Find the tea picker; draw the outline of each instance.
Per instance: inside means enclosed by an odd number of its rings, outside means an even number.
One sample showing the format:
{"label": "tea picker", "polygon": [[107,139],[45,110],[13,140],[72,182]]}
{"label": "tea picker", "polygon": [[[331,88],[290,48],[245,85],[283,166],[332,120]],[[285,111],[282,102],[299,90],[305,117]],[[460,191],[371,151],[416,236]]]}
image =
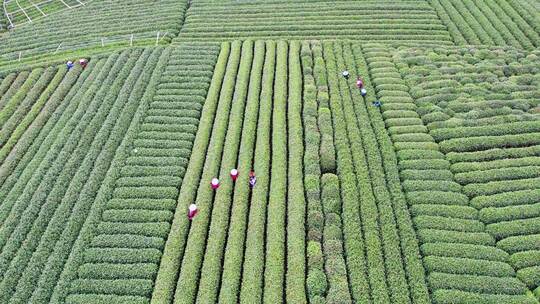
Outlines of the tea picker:
{"label": "tea picker", "polygon": [[255,174],[253,170],[251,170],[249,174],[249,184],[252,189],[255,186],[256,182],[256,178]]}
{"label": "tea picker", "polygon": [[88,60],[83,58],[84,59],[80,59],[79,62],[79,63],[83,69],[85,69],[88,63]]}
{"label": "tea picker", "polygon": [[238,176],[238,171],[237,169],[233,169],[230,171],[230,175],[233,182],[235,182],[237,180]]}
{"label": "tea picker", "polygon": [[211,181],[211,186],[213,190],[217,190],[219,188],[220,184],[219,179],[217,178],[213,178]]}
{"label": "tea picker", "polygon": [[367,94],[367,90],[364,88],[363,87],[360,91],[362,97],[365,97]]}
{"label": "tea picker", "polygon": [[189,208],[188,209],[188,219],[191,220],[193,219],[198,212],[198,208],[197,208],[196,204],[190,204]]}
{"label": "tea picker", "polygon": [[350,73],[346,70],[342,72],[342,76],[346,79],[349,79],[350,74],[348,74]]}
{"label": "tea picker", "polygon": [[66,66],[67,66],[67,70],[70,71],[74,66],[73,62],[71,61],[67,61]]}
{"label": "tea picker", "polygon": [[356,82],[356,86],[357,84],[358,89],[362,89],[364,85],[363,80],[360,78],[358,78]]}

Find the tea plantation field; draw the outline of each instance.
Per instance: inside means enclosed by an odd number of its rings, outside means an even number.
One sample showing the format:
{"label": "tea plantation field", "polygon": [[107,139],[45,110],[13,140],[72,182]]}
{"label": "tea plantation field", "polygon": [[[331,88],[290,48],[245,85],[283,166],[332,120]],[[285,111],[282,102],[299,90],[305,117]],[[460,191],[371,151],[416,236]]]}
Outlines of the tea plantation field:
{"label": "tea plantation field", "polygon": [[[278,303],[349,304],[540,304],[540,2],[533,0],[372,0],[132,1],[93,0],[69,9],[60,9],[9,30],[0,29],[0,303],[139,304]],[[187,208],[194,203],[198,209],[194,216]],[[78,63],[81,58],[89,59],[86,67]],[[4,9],[0,22],[7,23]]]}

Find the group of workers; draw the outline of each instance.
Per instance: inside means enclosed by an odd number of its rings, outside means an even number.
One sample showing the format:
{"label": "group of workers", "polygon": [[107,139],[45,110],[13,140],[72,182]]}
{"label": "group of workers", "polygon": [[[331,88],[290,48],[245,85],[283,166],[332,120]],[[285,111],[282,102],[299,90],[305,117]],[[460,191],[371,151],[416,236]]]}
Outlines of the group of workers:
{"label": "group of workers", "polygon": [[[81,59],[79,59],[79,65],[81,65],[82,69],[85,69],[87,67],[88,61],[87,59],[83,58]],[[73,61],[67,61],[66,66],[67,66],[67,70],[70,71],[74,66],[75,65]]]}
{"label": "group of workers", "polygon": [[[364,87],[364,83],[362,79],[359,76],[356,81],[356,85],[357,87],[360,91],[361,96],[364,97],[367,95],[367,91]],[[348,80],[350,77],[350,73],[346,70],[342,72],[342,76],[346,79]],[[373,103],[374,106],[379,107],[381,106],[381,102],[377,100],[376,99]]]}
{"label": "group of workers", "polygon": [[[193,203],[188,207],[188,220],[192,220],[198,212],[197,204]],[[255,185],[256,183],[256,178],[255,173],[252,169],[249,173],[249,185],[252,190]],[[220,182],[218,178],[216,177],[215,177],[211,180],[210,184],[213,191],[217,190],[220,186]],[[230,176],[233,182],[237,182],[236,181],[239,175],[239,171],[236,169],[232,169],[230,172]]]}

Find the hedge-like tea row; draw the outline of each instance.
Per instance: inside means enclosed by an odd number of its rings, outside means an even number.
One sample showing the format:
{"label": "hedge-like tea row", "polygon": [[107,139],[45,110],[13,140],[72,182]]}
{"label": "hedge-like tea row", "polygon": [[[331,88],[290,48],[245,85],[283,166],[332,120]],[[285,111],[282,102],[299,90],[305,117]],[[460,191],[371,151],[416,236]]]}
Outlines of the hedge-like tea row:
{"label": "hedge-like tea row", "polygon": [[[224,44],[222,48],[216,63],[216,69],[212,78],[210,84],[206,98],[206,102],[202,99],[195,99],[204,101],[200,120],[200,126],[197,131],[192,151],[197,151],[190,159],[182,185],[181,190],[176,205],[180,202],[182,205],[176,209],[171,227],[163,253],[162,259],[156,280],[155,286],[152,296],[151,303],[171,303],[173,299],[178,274],[184,251],[189,230],[189,222],[187,219],[187,206],[194,201],[200,181],[206,155],[209,143],[210,134],[212,130],[213,123],[223,79],[229,56],[230,48],[230,44]],[[174,80],[174,73],[168,77],[166,75],[162,80]],[[206,178],[212,178],[207,175]]]}
{"label": "hedge-like tea row", "polygon": [[[231,168],[237,167],[237,159],[242,131],[241,129],[243,121],[250,73],[253,57],[253,42],[248,41],[243,43],[234,92],[225,141],[221,158],[220,176],[221,182],[220,190],[214,197],[212,208],[211,221],[206,239],[206,246],[204,250],[204,259],[202,264],[198,290],[197,301],[204,303],[212,303],[216,302],[218,295],[224,253],[223,249],[226,243],[230,213],[232,205],[233,183],[231,179],[227,176]],[[181,288],[182,298],[186,298],[186,290]]]}
{"label": "hedge-like tea row", "polygon": [[230,1],[219,2],[194,1],[187,12],[185,23],[175,43],[186,41],[224,41],[236,39],[286,39],[290,40],[307,39],[354,39],[406,43],[447,45],[452,43],[450,36],[430,5],[422,1],[413,1],[403,2],[393,1],[381,3],[366,2],[295,1],[279,2],[273,1],[262,3],[242,3]]}
{"label": "hedge-like tea row", "polygon": [[[347,134],[347,127],[343,118],[343,110],[341,106],[341,97],[338,90],[329,90],[330,97],[329,102],[330,109],[332,110],[332,123],[334,131],[334,142],[336,149],[336,160],[339,165],[338,171],[341,187],[343,232],[344,236],[344,244],[347,269],[349,276],[352,299],[358,302],[367,302],[371,300],[369,283],[367,273],[367,263],[365,257],[365,244],[361,224],[359,220],[360,216],[358,206],[359,198],[353,162],[351,154],[351,147]],[[322,62],[320,69],[316,70],[315,79],[319,79],[330,87],[338,87],[337,78],[338,73],[335,63],[332,43],[326,44],[322,53],[320,43],[314,43],[313,48],[315,63]]]}
{"label": "hedge-like tea row", "polygon": [[[454,180],[463,186],[463,192],[471,198],[470,205],[478,210],[479,219],[487,225],[485,230],[499,243],[509,238],[518,239],[538,234],[540,215],[537,210],[539,168],[540,160],[538,150],[539,126],[534,107],[538,105],[534,98],[537,91],[531,78],[538,66],[536,51],[530,52],[509,49],[505,50],[487,49],[474,52],[463,50],[459,52],[450,49],[444,52],[438,51],[427,56],[425,52],[421,52],[422,60],[408,51],[401,52],[402,57],[396,61],[400,71],[409,73],[410,91],[415,98],[422,121],[427,125],[442,151],[450,162]],[[532,274],[534,268],[540,266],[539,262],[525,265],[512,262],[518,277],[532,290],[536,288],[538,283]],[[456,229],[474,229],[462,220],[454,220],[451,224],[424,218],[415,224],[441,230],[442,225]],[[517,25],[524,29],[524,24],[507,2],[495,1],[486,7],[504,6],[507,13],[512,14]],[[515,249],[503,246],[513,257],[525,252],[519,245]],[[407,162],[406,177],[412,177],[419,174],[411,170]],[[413,192],[410,199],[416,201],[426,201]],[[503,65],[495,63],[500,56],[507,59]],[[498,80],[497,86],[486,86],[486,82]],[[445,101],[436,101],[444,96],[455,96]],[[429,167],[441,168],[434,163],[423,163]],[[462,64],[458,67],[448,68],[448,64]],[[401,139],[404,135],[398,134],[393,140]],[[426,74],[424,68],[431,69]],[[519,6],[516,1],[513,6]]]}
{"label": "hedge-like tea row", "polygon": [[[34,302],[58,301],[59,294],[67,292],[68,282],[60,277],[62,271],[73,271],[75,267],[66,264],[69,254],[77,252],[73,247],[108,170],[137,110],[147,82],[163,49],[152,50],[148,49],[113,55],[105,61],[97,61],[98,70],[94,70],[92,62],[80,78],[86,80],[81,89],[69,97],[82,100],[66,108],[58,107],[60,119],[50,120],[42,131],[46,130],[49,122],[54,126],[43,142],[39,135],[35,140],[37,145],[41,141],[41,147],[36,152],[31,145],[26,153],[36,153],[19,177],[18,182],[28,181],[24,176],[28,169],[34,174],[29,181],[37,186],[36,190],[26,189],[11,207],[11,212],[2,228],[5,241],[2,254],[6,262],[2,271],[5,275],[1,284],[2,297]],[[34,198],[24,212],[20,211],[27,194]],[[18,187],[16,183],[8,195],[16,195]],[[11,216],[19,211],[18,222]],[[63,120],[63,115],[70,117],[70,121]],[[16,262],[17,268],[13,268],[12,260]],[[39,177],[40,183],[31,182]],[[18,165],[25,161],[26,154]],[[15,255],[16,246],[21,246]],[[31,272],[20,272],[31,268]],[[49,145],[49,150],[41,150]],[[150,72],[143,72],[145,68]]]}
{"label": "hedge-like tea row", "polygon": [[[317,104],[318,93],[313,71],[314,67],[313,56],[310,44],[307,41],[302,43],[301,53],[303,80],[304,85],[303,90],[304,97],[303,106],[303,125],[305,141],[304,154],[304,186],[306,194],[307,210],[307,274],[306,287],[310,303],[324,302],[328,287],[327,277],[324,267],[325,267],[322,243],[325,224],[325,217],[321,200],[321,177],[322,157],[319,153],[321,146],[321,131],[318,127],[318,108],[323,106],[321,103]],[[333,141],[330,146],[333,150]],[[348,291],[346,295],[350,299]]]}
{"label": "hedge-like tea row", "polygon": [[288,77],[288,44],[283,41],[278,41],[276,49],[276,69],[274,81],[274,95],[272,117],[271,140],[272,150],[271,161],[272,165],[270,173],[271,177],[268,197],[266,246],[264,278],[264,290],[263,303],[267,304],[274,303],[282,303],[285,290],[286,248],[286,225],[287,208],[286,204],[287,196],[288,169],[287,148],[287,99]]}
{"label": "hedge-like tea row", "polygon": [[[239,102],[232,106],[233,97],[235,90],[235,81],[239,71],[239,64],[241,59],[242,43],[236,42],[232,44],[227,69],[219,95],[219,101],[213,126],[213,130],[206,155],[205,169],[202,174],[196,197],[187,201],[179,202],[188,205],[193,202],[201,209],[197,217],[192,223],[186,243],[174,296],[174,303],[190,303],[195,301],[197,297],[197,287],[203,274],[201,270],[205,253],[204,249],[207,243],[208,230],[213,220],[214,214],[213,209],[214,201],[219,199],[207,183],[214,177],[218,176],[223,184],[220,190],[229,191],[232,185],[230,181],[225,181],[232,164],[223,164],[224,143],[228,137],[238,133],[234,129],[230,135],[228,132],[228,124],[237,125],[238,121],[234,121],[233,117],[239,116],[243,107],[238,107]],[[220,217],[228,217],[228,214],[220,214]],[[227,170],[219,170],[227,165]],[[229,147],[235,143],[227,143]],[[191,153],[200,153],[195,150]]]}
{"label": "hedge-like tea row", "polygon": [[[236,41],[230,44],[224,43],[204,109],[200,127],[195,140],[193,154],[187,169],[189,180],[184,181],[179,198],[182,210],[177,209],[158,275],[151,303],[229,303],[233,302],[252,303],[258,301],[269,303],[284,302],[307,303],[305,265],[305,205],[302,163],[304,159],[302,117],[300,43]],[[195,201],[200,211],[191,222],[186,217],[186,206]],[[258,181],[253,188],[249,188],[249,172],[254,169]],[[228,174],[232,168],[239,168],[240,177],[234,183]],[[220,187],[213,191],[208,182],[214,177],[220,177]]]}
{"label": "hedge-like tea row", "polygon": [[510,45],[528,49],[532,49],[540,45],[540,30],[538,26],[539,19],[536,15],[526,11],[531,8],[527,1],[506,1],[500,0],[480,3],[470,0],[461,1],[453,0],[449,1],[435,0],[430,0],[429,2],[441,17],[441,19],[449,29],[451,35],[455,42],[459,44],[494,45]]}
{"label": "hedge-like tea row", "polygon": [[[237,262],[244,259],[244,247],[247,231],[254,233],[247,227],[248,219],[248,215],[255,207],[250,204],[250,190],[248,185],[249,181],[248,175],[242,174],[238,179],[238,183],[233,196],[228,238],[224,255],[223,268],[219,298],[219,303],[235,303],[239,302],[242,272],[242,263]],[[257,163],[253,164],[253,157],[256,146],[257,129],[259,114],[259,94],[261,89],[262,79],[262,71],[264,66],[265,54],[265,43],[261,41],[257,41],[254,46],[253,64],[251,68],[249,86],[247,93],[246,105],[237,165],[239,172],[247,172],[254,167],[257,171]],[[261,212],[261,210],[253,210],[253,212]],[[262,177],[257,181],[261,182]]]}
{"label": "hedge-like tea row", "polygon": [[341,208],[339,178],[335,175],[327,173],[322,176],[321,181],[322,189],[321,198],[325,214],[324,232],[323,245],[325,257],[325,271],[328,278],[328,291],[326,297],[326,303],[352,303],[348,282],[346,265],[344,256]]}
{"label": "hedge-like tea row", "polygon": [[[489,301],[534,303],[533,299],[524,295],[527,289],[517,278],[513,268],[508,264],[508,256],[494,247],[495,241],[493,237],[500,235],[519,233],[520,229],[516,227],[513,231],[497,226],[484,226],[481,220],[489,215],[480,216],[471,206],[478,206],[461,193],[461,187],[454,182],[454,177],[460,179],[449,170],[464,167],[463,171],[473,168],[471,164],[457,164],[451,167],[432,137],[428,135],[424,120],[413,120],[414,115],[409,112],[396,113],[395,109],[404,108],[417,112],[422,119],[431,112],[425,110],[430,108],[444,110],[445,102],[433,105],[420,94],[438,96],[438,91],[426,92],[421,78],[408,77],[407,82],[422,90],[408,90],[401,75],[415,75],[425,63],[417,57],[408,57],[409,61],[391,60],[392,53],[379,46],[369,45],[364,47],[377,95],[383,104],[383,115],[396,149],[403,182],[421,245],[428,281],[436,303],[470,303],[468,299],[479,299],[476,301]],[[505,162],[491,163],[495,170],[505,170]],[[467,139],[465,128],[452,134],[460,134],[459,138]],[[435,68],[452,75],[453,71],[435,65],[429,68]],[[446,61],[445,57],[431,57],[436,65],[436,60]],[[487,174],[477,174],[471,181],[478,177],[487,177]],[[453,298],[458,290],[460,296]],[[433,79],[442,79],[441,74]],[[498,261],[499,265],[489,261]],[[387,86],[391,82],[395,86]],[[411,98],[412,93],[417,99]],[[444,5],[451,5],[449,1]]]}
{"label": "hedge-like tea row", "polygon": [[[396,155],[393,149],[391,140],[384,128],[384,121],[380,111],[375,107],[369,106],[367,102],[357,110],[358,116],[370,121],[374,136],[379,148],[380,156],[380,160],[371,162],[376,169],[379,163],[383,163],[382,169],[379,167],[379,180],[382,185],[386,182],[398,230],[400,245],[403,253],[402,257],[407,278],[412,301],[414,303],[425,303],[429,301],[429,297],[427,287],[425,281],[425,274],[419,258],[419,253],[418,244],[409,212],[407,209],[407,203],[399,182],[399,173],[397,165]],[[359,45],[354,44],[352,47],[357,73],[360,75],[368,75],[369,71],[367,64],[362,51]],[[366,77],[364,83],[368,91],[367,98],[374,98],[375,91],[373,88],[371,79]],[[386,207],[385,213],[390,213],[388,207]],[[383,171],[385,175],[384,180],[381,180]],[[363,103],[359,102],[354,105],[360,105]],[[364,129],[369,130],[367,124]],[[373,138],[371,142],[375,145]],[[369,138],[369,132],[366,137]]]}
{"label": "hedge-like tea row", "polygon": [[[6,203],[2,204],[3,211],[1,211],[3,218],[7,217],[11,208],[17,199],[22,193],[23,186],[31,179],[34,173],[38,179],[42,178],[46,168],[39,169],[41,161],[47,157],[47,153],[50,148],[57,153],[63,148],[58,143],[67,141],[68,135],[77,126],[77,121],[86,110],[90,100],[86,99],[86,104],[79,104],[78,99],[71,102],[66,102],[56,110],[57,115],[52,119],[48,120],[44,127],[36,129],[32,128],[28,131],[37,137],[32,141],[22,140],[18,143],[24,143],[28,149],[26,153],[22,152],[17,159],[10,158],[2,164],[3,179],[6,181],[2,184],[2,194],[3,198],[10,200],[13,204]],[[82,94],[86,92],[95,77],[99,72],[105,61],[97,61],[95,67],[92,61],[88,68],[81,77],[81,81],[77,82],[66,99],[68,101],[72,100],[76,92]],[[27,290],[23,292],[30,292],[36,289],[36,281],[43,270],[46,274],[50,275],[42,264],[36,267],[35,261],[29,263],[37,270],[32,274],[31,279],[32,283],[26,285]],[[50,253],[49,248],[44,251],[41,247],[41,256],[46,259]],[[67,133],[62,133],[62,130],[70,119],[71,121],[67,126]],[[52,146],[57,136],[60,136],[56,147]],[[29,277],[25,275],[22,281],[28,281]],[[33,192],[32,188],[28,188],[31,196]],[[50,295],[51,290],[45,291]],[[53,163],[54,159],[48,161]],[[10,266],[7,263],[4,267]],[[57,233],[53,237],[58,237]],[[55,283],[53,278],[51,282]]]}
{"label": "hedge-like tea row", "polygon": [[[367,81],[367,70],[363,66],[361,54],[353,50],[350,44],[332,43],[324,43],[324,52],[329,83],[330,99],[338,156],[337,169],[342,185],[345,256],[351,282],[352,297],[358,301],[368,301],[381,302],[394,301],[406,303],[413,299],[414,303],[428,303],[428,294],[424,279],[424,271],[418,258],[418,247],[411,222],[400,190],[397,176],[390,172],[394,168],[381,166],[382,159],[388,159],[391,145],[388,138],[378,131],[372,124],[379,126],[366,106],[354,82],[338,76],[343,69],[350,71],[352,80],[360,75],[357,69],[365,71],[362,76]],[[361,197],[359,210],[350,209],[352,195]],[[362,233],[355,235],[349,234],[352,229],[361,229]],[[346,142],[346,146],[339,146],[337,140],[342,137]],[[386,146],[384,156],[380,152],[379,144]],[[356,226],[359,221],[363,226]],[[365,273],[360,272],[363,267]],[[362,292],[359,288],[366,288]],[[406,255],[402,257],[404,250]]]}
{"label": "hedge-like tea row", "polygon": [[[60,68],[47,86],[33,105],[19,108],[16,110],[22,112],[20,115],[13,114],[16,116],[23,117],[18,120],[10,118],[5,126],[0,132],[0,139],[2,146],[0,149],[0,161],[4,161],[9,156],[9,160],[5,162],[14,164],[13,158],[24,155],[25,145],[32,142],[32,136],[41,129],[37,126],[44,124],[55,109],[71,88],[79,75],[80,69],[74,70],[72,73],[65,75],[65,68]],[[9,155],[13,147],[16,147],[16,152]],[[10,172],[9,169],[5,168],[5,173]],[[11,83],[15,86],[15,81]]]}
{"label": "hedge-like tea row", "polygon": [[[134,88],[145,88],[144,83],[148,83],[148,89],[143,98],[147,103],[140,109],[141,113],[132,133],[127,138],[127,147],[107,189],[109,194],[99,197],[99,204],[93,211],[92,226],[88,226],[86,241],[80,245],[80,257],[74,263],[78,268],[78,272],[74,273],[66,302],[92,301],[93,298],[107,295],[111,301],[120,302],[132,297],[149,302],[152,293],[154,281],[175,208],[169,202],[176,198],[188,161],[195,129],[183,124],[183,120],[166,120],[160,125],[156,125],[154,117],[176,117],[175,109],[189,107],[189,103],[176,103],[173,97],[169,104],[178,106],[169,113],[159,111],[161,105],[151,101],[167,93],[162,87],[181,87],[184,81],[189,81],[192,69],[196,71],[199,64],[198,60],[187,61],[180,64],[166,64],[169,58],[182,57],[199,49],[208,50],[210,55],[199,55],[197,59],[204,60],[210,67],[215,62],[217,48],[212,46],[206,47],[195,47],[187,45],[176,49],[169,49],[161,55],[161,51],[149,57],[148,61],[158,65],[153,75],[151,69],[144,74],[146,78],[139,78],[142,84],[135,84]],[[178,74],[181,80],[170,82],[163,82],[162,75]],[[142,263],[143,267],[134,270],[126,265],[131,263]],[[178,91],[179,98],[191,95],[191,90]],[[146,131],[149,123],[154,130],[172,130],[165,133]],[[168,184],[160,183],[163,179],[177,182]],[[208,87],[210,79],[202,80]],[[200,109],[200,104],[194,104],[193,108]],[[139,203],[140,199],[146,201],[145,205]],[[134,242],[126,242],[125,238],[132,239]],[[108,267],[109,263],[118,267]],[[197,91],[195,96],[202,96]],[[204,66],[200,70],[208,68]]]}
{"label": "hedge-like tea row", "polygon": [[306,230],[305,229],[306,205],[305,192],[303,180],[304,138],[302,119],[302,110],[303,106],[302,93],[302,73],[300,57],[300,42],[290,42],[289,51],[288,67],[289,73],[287,109],[288,162],[287,214],[287,251],[286,292],[286,303],[307,303],[307,299],[305,289],[306,277],[305,252],[306,248],[305,241]]}
{"label": "hedge-like tea row", "polygon": [[[11,258],[16,258],[14,250],[11,254],[10,251],[17,249],[20,243],[25,238],[27,233],[32,233],[34,238],[46,232],[42,225],[48,223],[43,220],[50,220],[59,202],[70,184],[65,184],[76,171],[75,163],[82,161],[92,140],[99,128],[96,126],[87,128],[90,121],[102,122],[105,118],[104,114],[110,109],[115,100],[110,94],[103,107],[99,107],[92,94],[88,94],[86,99],[82,101],[91,105],[86,110],[83,105],[79,112],[87,114],[79,125],[77,120],[72,121],[72,128],[70,133],[52,133],[58,135],[57,140],[50,149],[48,154],[41,154],[34,155],[33,160],[29,163],[21,163],[18,165],[27,165],[18,180],[19,183],[28,182],[29,177],[32,184],[32,178],[40,178],[43,184],[41,188],[37,188],[40,183],[33,182],[36,188],[32,188],[26,187],[26,192],[22,193],[17,190],[19,187],[16,183],[9,193],[7,197],[13,197],[13,204],[5,204],[1,207],[6,207],[2,213],[6,225],[3,230],[5,248],[4,257],[6,263],[3,263],[4,271],[10,271],[9,268]],[[21,205],[24,201],[24,196],[32,196],[36,190],[42,192],[41,198],[35,200],[34,212],[24,212],[24,210],[32,210],[32,207]],[[47,204],[48,208],[45,213],[38,215],[39,207],[47,198],[47,194],[53,190]],[[39,243],[39,239],[28,244],[31,246],[25,252],[28,259],[28,253],[32,253]],[[119,79],[115,86],[117,93],[122,83],[127,75],[126,70],[123,76],[118,78]],[[116,69],[112,71],[110,79],[117,76],[122,61],[121,60]],[[57,218],[52,221],[51,226],[59,225],[63,225],[64,221],[59,221]],[[4,288],[17,283],[17,281],[13,282],[3,281]],[[104,99],[105,95],[105,88],[98,93],[98,98]],[[39,228],[30,232],[30,225],[34,223],[34,220]],[[10,237],[10,233],[17,231],[19,240]],[[40,163],[44,159],[48,161],[43,163],[49,165],[38,167]],[[112,82],[104,82],[106,88],[110,88]],[[70,162],[70,167],[63,167],[68,159]],[[24,225],[19,225],[18,219],[24,220]],[[21,278],[13,273],[13,279],[17,280]],[[56,231],[53,237],[58,238],[60,235]],[[60,179],[60,183],[55,184],[55,179]],[[93,121],[94,114],[99,113],[97,117]],[[34,273],[32,279],[40,276]],[[83,172],[93,169],[87,167]],[[15,199],[21,194],[24,195],[19,199]],[[5,293],[6,298],[10,296],[10,293]],[[49,251],[47,255],[51,253],[48,247],[45,252]],[[134,63],[135,59],[130,62],[130,64]],[[82,139],[79,145],[78,139]],[[48,232],[54,232],[54,228]],[[55,157],[60,155],[60,159]],[[16,174],[21,172],[14,171]],[[126,69],[130,67],[129,63]],[[32,170],[30,173],[26,170]],[[73,196],[76,192],[70,194]],[[66,216],[58,214],[57,216]]]}

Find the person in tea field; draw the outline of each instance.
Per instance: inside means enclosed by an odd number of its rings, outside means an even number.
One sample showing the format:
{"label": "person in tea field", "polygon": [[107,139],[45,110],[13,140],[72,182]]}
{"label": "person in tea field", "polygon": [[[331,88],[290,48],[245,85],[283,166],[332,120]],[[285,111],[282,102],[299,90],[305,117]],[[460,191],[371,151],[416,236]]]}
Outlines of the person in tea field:
{"label": "person in tea field", "polygon": [[188,209],[188,219],[191,220],[193,219],[198,212],[198,208],[197,208],[196,204],[190,204],[189,208]]}
{"label": "person in tea field", "polygon": [[74,66],[73,62],[71,61],[67,61],[66,66],[67,66],[67,70],[70,71]]}
{"label": "person in tea field", "polygon": [[88,60],[83,58],[84,59],[80,59],[79,62],[79,63],[83,69],[85,69],[88,63]]}
{"label": "person in tea field", "polygon": [[348,74],[350,73],[346,70],[342,72],[342,76],[346,79],[349,79],[350,74]]}
{"label": "person in tea field", "polygon": [[249,174],[249,184],[252,189],[255,186],[256,182],[256,178],[255,174],[253,170],[251,170]]}
{"label": "person in tea field", "polygon": [[362,89],[364,85],[363,81],[360,77],[358,78],[357,79],[356,84],[358,88],[358,89]]}
{"label": "person in tea field", "polygon": [[217,190],[219,188],[220,184],[219,179],[217,178],[213,178],[211,181],[211,186],[213,190]]}
{"label": "person in tea field", "polygon": [[377,100],[373,102],[373,105],[377,107],[379,107],[383,104],[379,101]]}
{"label": "person in tea field", "polygon": [[363,87],[360,91],[362,97],[365,97],[367,94],[367,90],[364,88]]}
{"label": "person in tea field", "polygon": [[234,169],[231,170],[230,173],[231,178],[234,183],[237,179],[239,174],[238,170],[234,168]]}

